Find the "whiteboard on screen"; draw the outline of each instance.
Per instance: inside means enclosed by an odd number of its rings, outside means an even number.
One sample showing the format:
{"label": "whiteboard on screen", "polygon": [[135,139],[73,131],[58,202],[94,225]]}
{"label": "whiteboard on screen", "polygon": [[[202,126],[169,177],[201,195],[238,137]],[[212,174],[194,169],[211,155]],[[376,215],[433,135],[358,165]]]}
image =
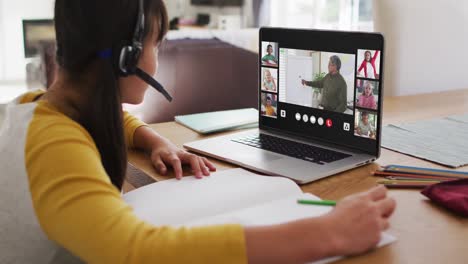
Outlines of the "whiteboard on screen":
{"label": "whiteboard on screen", "polygon": [[288,103],[310,107],[312,105],[313,93],[313,89],[308,86],[303,86],[301,82],[303,78],[308,81],[313,81],[313,61],[312,57],[300,56],[289,56],[287,65],[286,70],[286,102]]}

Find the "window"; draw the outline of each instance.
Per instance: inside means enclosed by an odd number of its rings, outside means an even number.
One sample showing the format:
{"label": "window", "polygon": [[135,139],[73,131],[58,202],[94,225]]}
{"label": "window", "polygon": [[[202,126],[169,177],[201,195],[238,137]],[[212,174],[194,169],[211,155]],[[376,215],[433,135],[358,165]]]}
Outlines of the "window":
{"label": "window", "polygon": [[5,36],[3,30],[3,1],[0,0],[0,36],[2,36],[0,39],[0,80],[1,82],[4,78],[4,64],[5,60],[4,53],[4,43],[3,43],[5,38],[3,37]]}
{"label": "window", "polygon": [[348,30],[373,31],[372,0],[291,0],[287,1],[281,0],[270,0],[270,25],[280,27],[311,28]]}

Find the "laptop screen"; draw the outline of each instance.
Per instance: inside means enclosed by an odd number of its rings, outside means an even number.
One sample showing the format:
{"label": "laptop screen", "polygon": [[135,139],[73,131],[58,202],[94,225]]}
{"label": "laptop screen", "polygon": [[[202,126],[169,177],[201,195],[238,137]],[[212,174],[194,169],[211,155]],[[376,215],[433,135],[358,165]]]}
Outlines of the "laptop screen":
{"label": "laptop screen", "polygon": [[359,33],[271,28],[261,28],[260,33],[259,79],[260,91],[260,129],[275,130],[291,134],[320,140],[360,150],[373,155],[379,156],[382,100],[383,35],[371,33]]}

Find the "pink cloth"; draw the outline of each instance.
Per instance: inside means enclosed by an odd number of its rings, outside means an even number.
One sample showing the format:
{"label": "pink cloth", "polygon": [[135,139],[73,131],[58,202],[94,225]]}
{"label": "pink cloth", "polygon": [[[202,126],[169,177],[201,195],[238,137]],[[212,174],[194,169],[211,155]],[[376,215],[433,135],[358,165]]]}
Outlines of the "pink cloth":
{"label": "pink cloth", "polygon": [[468,179],[462,179],[458,180],[443,182],[426,187],[421,193],[430,199],[437,204],[455,213],[468,218]]}
{"label": "pink cloth", "polygon": [[373,95],[367,96],[366,96],[362,94],[359,97],[359,101],[358,106],[361,107],[373,109],[375,109],[377,108],[375,99]]}

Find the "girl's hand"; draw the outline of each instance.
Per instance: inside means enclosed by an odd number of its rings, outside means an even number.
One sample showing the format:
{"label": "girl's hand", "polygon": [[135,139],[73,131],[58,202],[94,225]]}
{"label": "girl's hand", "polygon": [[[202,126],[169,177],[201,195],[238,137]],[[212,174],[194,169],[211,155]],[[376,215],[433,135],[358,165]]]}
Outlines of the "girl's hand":
{"label": "girl's hand", "polygon": [[334,210],[326,216],[330,232],[332,232],[337,252],[335,253],[346,255],[353,255],[365,252],[376,246],[380,239],[381,232],[389,228],[389,218],[395,210],[396,204],[392,198],[387,197],[387,189],[381,186],[372,189],[366,192],[350,196],[339,202]]}
{"label": "girl's hand", "polygon": [[195,177],[200,179],[204,176],[209,176],[211,171],[212,172],[216,171],[215,166],[207,159],[188,152],[184,150],[179,148],[167,140],[164,140],[151,149],[151,160],[153,165],[156,169],[158,173],[162,175],[166,175],[168,170],[166,166],[171,166],[174,171],[176,179],[181,179],[183,175],[182,164],[186,164],[190,165]]}

